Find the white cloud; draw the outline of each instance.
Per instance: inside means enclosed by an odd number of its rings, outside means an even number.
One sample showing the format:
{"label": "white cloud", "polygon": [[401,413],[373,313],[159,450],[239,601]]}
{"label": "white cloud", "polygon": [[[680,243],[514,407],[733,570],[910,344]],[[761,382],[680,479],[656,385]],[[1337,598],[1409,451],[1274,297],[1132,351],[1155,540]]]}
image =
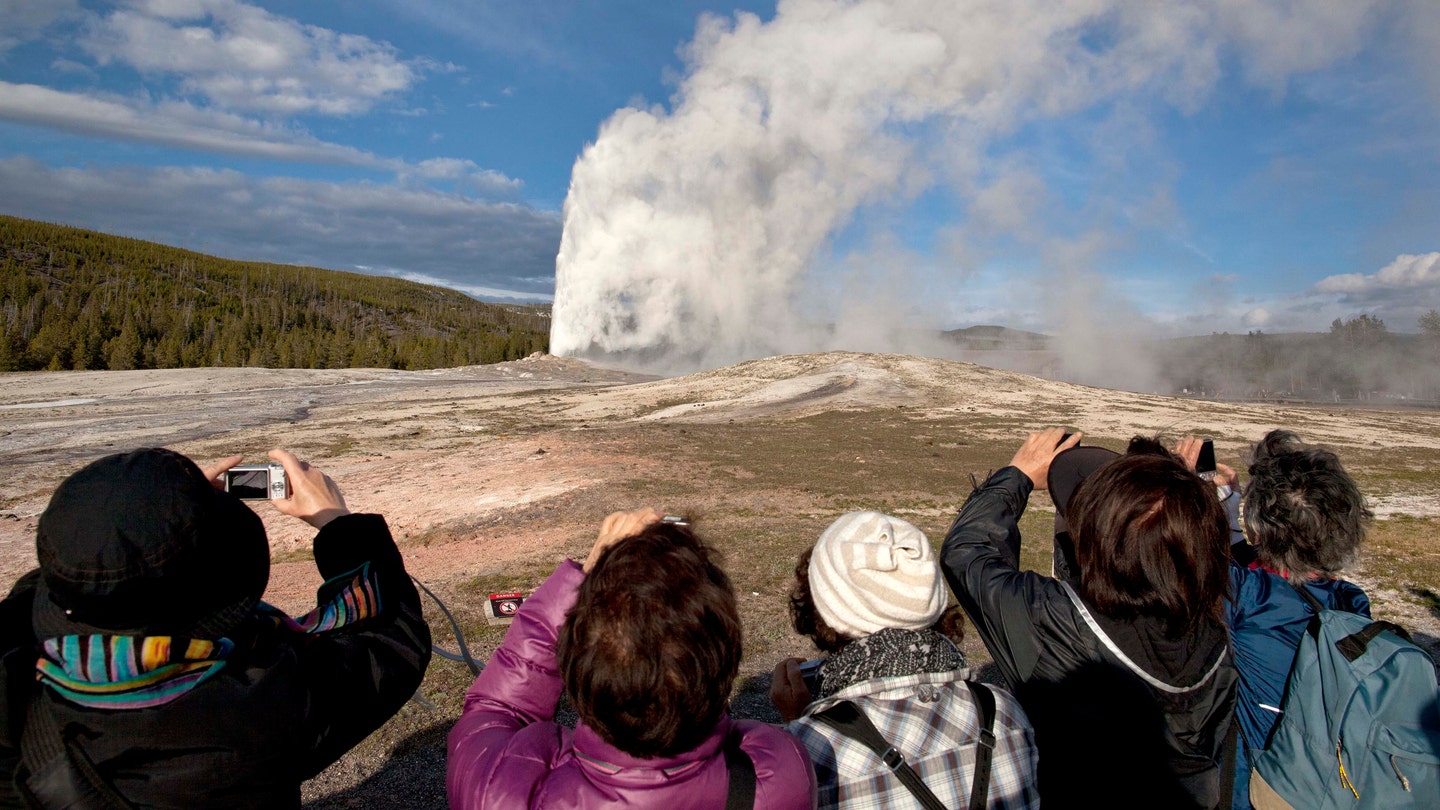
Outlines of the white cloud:
{"label": "white cloud", "polygon": [[397,159],[382,157],[345,145],[319,140],[300,130],[261,122],[247,117],[198,107],[183,101],[168,101],[157,104],[142,100],[69,93],[36,85],[0,83],[0,119],[57,129],[77,134],[152,144],[210,153],[292,162],[352,165],[394,172],[403,180],[414,178],[454,181],[456,191],[488,198],[516,197],[523,182],[482,167],[467,159],[435,158],[413,164]]}
{"label": "white cloud", "polygon": [[159,103],[65,92],[31,84],[16,84],[0,81],[0,119],[54,128],[79,134],[155,144],[198,151],[275,160],[379,166],[386,162],[370,153],[350,147],[318,140],[303,133],[227,113],[201,108],[179,100]]}
{"label": "white cloud", "polygon": [[69,59],[61,58],[54,59],[50,66],[52,71],[59,73],[84,75],[93,79],[98,77],[98,73],[90,67],[84,64]]}
{"label": "white cloud", "polygon": [[523,182],[493,170],[482,168],[471,160],[444,157],[428,159],[415,164],[407,164],[398,174],[402,181],[418,179],[434,182],[452,182],[454,191],[493,200],[509,199],[517,200],[523,187]]}
{"label": "white cloud", "polygon": [[0,54],[20,44],[34,39],[55,22],[76,16],[80,10],[78,0],[0,0]]}
{"label": "white cloud", "polygon": [[1278,91],[1293,74],[1317,69],[1354,54],[1364,43],[1376,20],[1375,12],[1385,4],[1384,0],[1215,0],[1214,12],[1218,26],[1242,46],[1247,68],[1256,81]]}
{"label": "white cloud", "polygon": [[387,268],[386,272],[418,274],[455,288],[495,290],[497,297],[548,298],[560,230],[559,215],[515,203],[492,202],[426,189],[364,183],[334,183],[292,178],[254,178],[235,171],[169,167],[51,168],[27,157],[0,159],[0,212],[159,241],[228,257],[349,269],[365,266]]}
{"label": "white cloud", "polygon": [[1273,319],[1271,314],[1268,310],[1258,307],[1248,311],[1242,316],[1242,323],[1248,327],[1262,327],[1270,325]]}
{"label": "white cloud", "polygon": [[1434,292],[1440,289],[1440,251],[1421,255],[1402,255],[1374,274],[1362,274],[1356,273],[1330,276],[1318,282],[1314,288],[1317,292],[1341,294],[1347,300],[1363,301],[1390,298],[1397,294],[1408,295],[1418,291]]}
{"label": "white cloud", "polygon": [[79,44],[102,65],[120,62],[148,75],[175,75],[186,93],[201,95],[219,106],[289,115],[308,113],[347,115],[365,112],[381,101],[409,89],[428,68],[445,69],[425,60],[402,60],[394,46],[365,37],[305,24],[235,0],[135,0],[101,18],[97,17]]}
{"label": "white cloud", "polygon": [[[549,302],[554,299],[552,294],[522,293],[513,290],[459,283],[449,279],[439,278],[419,273],[382,270],[387,274],[406,280],[429,285],[446,287],[457,290],[473,297],[485,300],[503,299],[533,302]],[[547,284],[554,280],[544,279]]]}

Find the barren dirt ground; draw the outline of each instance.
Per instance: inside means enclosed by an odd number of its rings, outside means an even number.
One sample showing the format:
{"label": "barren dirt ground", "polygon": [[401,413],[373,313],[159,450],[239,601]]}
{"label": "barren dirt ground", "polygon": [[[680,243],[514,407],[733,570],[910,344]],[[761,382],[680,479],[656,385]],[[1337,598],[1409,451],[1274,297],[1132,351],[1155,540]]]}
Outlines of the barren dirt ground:
{"label": "barren dirt ground", "polygon": [[[1083,430],[1088,443],[1119,448],[1134,433],[1213,436],[1221,460],[1239,467],[1245,447],[1275,426],[1336,449],[1361,483],[1378,516],[1367,551],[1353,575],[1375,600],[1375,615],[1409,626],[1434,652],[1440,638],[1440,413],[1212,403],[1081,387],[955,362],[903,356],[832,353],[771,358],[678,378],[652,379],[547,356],[491,366],[430,371],[209,369],[169,371],[0,374],[0,583],[6,587],[34,562],[34,525],[56,483],[94,457],[139,446],[167,445],[202,461],[237,453],[259,462],[270,447],[286,446],[324,469],[338,481],[353,510],[385,514],[412,570],[455,610],[482,662],[504,636],[480,615],[485,593],[536,587],[561,558],[585,554],[600,519],[611,510],[647,505],[696,517],[698,531],[723,552],[740,596],[748,638],[735,712],[768,719],[767,673],[781,656],[814,654],[788,627],[784,603],[796,555],[841,511],[872,507],[907,517],[938,543],[976,476],[1005,464],[1027,430],[1052,423]],[[444,732],[456,715],[470,676],[463,666],[436,658],[416,703],[305,788],[307,807],[444,807]],[[275,555],[268,600],[296,613],[307,609],[319,580],[308,554],[309,528],[260,504]],[[1047,570],[1051,506],[1037,493],[1023,524],[1026,564]],[[431,618],[437,644],[455,647],[436,610]],[[987,660],[982,645],[970,638],[966,648],[976,664]]]}

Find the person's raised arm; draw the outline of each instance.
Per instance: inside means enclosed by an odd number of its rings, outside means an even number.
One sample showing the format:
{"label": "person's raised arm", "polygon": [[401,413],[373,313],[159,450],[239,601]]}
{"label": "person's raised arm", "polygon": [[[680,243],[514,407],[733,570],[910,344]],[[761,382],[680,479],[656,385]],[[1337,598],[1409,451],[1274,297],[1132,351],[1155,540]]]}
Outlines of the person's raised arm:
{"label": "person's raised arm", "polygon": [[307,638],[297,646],[301,669],[311,692],[310,706],[302,725],[309,754],[301,767],[307,775],[320,771],[388,720],[418,689],[431,656],[431,636],[423,617],[421,601],[383,517],[375,514],[351,514],[337,485],[328,475],[288,451],[276,448],[268,456],[284,467],[291,491],[290,498],[271,500],[279,512],[298,518],[318,529],[313,545],[316,566],[325,582],[317,591],[317,609],[296,621]]}
{"label": "person's raised arm", "polygon": [[1058,586],[1052,579],[1018,569],[1020,538],[1018,523],[1033,488],[1045,489],[1049,466],[1058,453],[1079,443],[1081,433],[1062,441],[1064,429],[1052,428],[1028,435],[1008,466],[992,474],[968,499],[945,538],[941,555],[942,569],[951,588],[1012,688],[1028,679],[1038,659],[1038,648],[1029,612],[1042,601],[1036,592]]}

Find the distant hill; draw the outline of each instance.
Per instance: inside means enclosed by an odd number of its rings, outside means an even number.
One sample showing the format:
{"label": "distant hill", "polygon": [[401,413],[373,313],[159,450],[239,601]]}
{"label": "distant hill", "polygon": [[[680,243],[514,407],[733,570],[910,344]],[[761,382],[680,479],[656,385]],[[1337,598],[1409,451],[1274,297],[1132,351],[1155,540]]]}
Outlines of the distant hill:
{"label": "distant hill", "polygon": [[114,369],[237,366],[308,368],[371,367],[418,369],[489,363],[520,358],[548,348],[549,312],[535,307],[485,304],[455,291],[392,278],[306,267],[228,260],[149,242],[10,217],[0,217],[0,371],[51,369]]}
{"label": "distant hill", "polygon": [[1002,326],[980,325],[961,329],[942,331],[942,336],[964,349],[981,351],[994,350],[1043,350],[1048,348],[1051,338],[1044,334],[1014,329]]}

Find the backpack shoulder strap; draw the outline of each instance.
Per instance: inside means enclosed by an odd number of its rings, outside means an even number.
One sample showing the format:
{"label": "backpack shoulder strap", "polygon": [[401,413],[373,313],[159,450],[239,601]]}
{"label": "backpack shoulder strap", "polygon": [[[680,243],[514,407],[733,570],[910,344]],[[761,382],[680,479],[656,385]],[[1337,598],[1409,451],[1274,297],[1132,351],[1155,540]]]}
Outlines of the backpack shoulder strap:
{"label": "backpack shoulder strap", "polygon": [[996,714],[996,702],[995,695],[989,687],[977,681],[970,681],[967,685],[977,705],[981,730],[970,794],[970,810],[984,810],[988,802],[988,792],[991,774],[991,762],[997,740],[993,734]]}
{"label": "backpack shoulder strap", "polygon": [[728,774],[728,783],[725,810],[750,810],[754,807],[756,788],[756,775],[753,761],[740,746],[741,734],[735,730],[727,737],[724,749],[724,756]]}
{"label": "backpack shoulder strap", "polygon": [[1308,589],[1301,585],[1290,582],[1291,586],[1313,610],[1317,614],[1327,609]]}
{"label": "backpack shoulder strap", "polygon": [[822,711],[815,713],[812,717],[831,726],[842,733],[864,744],[874,752],[927,810],[948,810],[904,759],[903,754],[888,743],[861,709],[851,701],[844,700]]}

